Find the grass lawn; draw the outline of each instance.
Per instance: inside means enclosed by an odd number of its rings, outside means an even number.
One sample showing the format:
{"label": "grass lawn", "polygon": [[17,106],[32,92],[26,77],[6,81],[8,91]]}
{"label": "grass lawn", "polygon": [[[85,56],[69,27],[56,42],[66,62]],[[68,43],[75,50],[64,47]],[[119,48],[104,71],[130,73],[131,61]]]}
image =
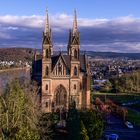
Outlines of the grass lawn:
{"label": "grass lawn", "polygon": [[137,125],[140,126],[140,114],[136,112],[129,109],[128,112],[127,118],[128,120],[129,121],[133,123],[135,124],[133,125]]}
{"label": "grass lawn", "polygon": [[140,95],[136,95],[128,94],[130,95],[124,94],[114,94],[108,93],[110,94],[103,94],[105,93],[101,94],[103,93],[95,94],[93,92],[92,96],[93,100],[97,97],[99,97],[103,102],[105,99],[105,95],[106,97],[106,99],[110,99],[111,100],[115,103],[119,105],[121,105],[123,103],[133,102],[139,100],[140,100]]}

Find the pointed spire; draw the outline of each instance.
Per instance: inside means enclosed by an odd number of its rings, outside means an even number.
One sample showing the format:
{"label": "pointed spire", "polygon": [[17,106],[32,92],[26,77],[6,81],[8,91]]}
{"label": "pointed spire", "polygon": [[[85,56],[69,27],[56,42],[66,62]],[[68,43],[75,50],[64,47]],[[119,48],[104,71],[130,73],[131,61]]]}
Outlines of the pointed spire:
{"label": "pointed spire", "polygon": [[49,20],[48,13],[48,9],[46,9],[46,17],[45,28],[44,33],[50,32],[49,31]]}
{"label": "pointed spire", "polygon": [[77,21],[76,8],[74,11],[74,16],[73,29],[73,35],[77,30]]}

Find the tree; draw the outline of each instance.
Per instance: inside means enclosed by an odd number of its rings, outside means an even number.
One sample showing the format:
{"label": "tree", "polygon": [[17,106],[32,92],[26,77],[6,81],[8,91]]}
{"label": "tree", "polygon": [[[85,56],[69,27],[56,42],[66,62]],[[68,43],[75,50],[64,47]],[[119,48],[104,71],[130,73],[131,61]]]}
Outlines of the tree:
{"label": "tree", "polygon": [[87,128],[87,134],[88,132],[89,139],[99,140],[100,136],[101,137],[103,130],[103,121],[101,115],[95,110],[90,110],[88,109],[85,111],[80,112],[80,118],[83,122],[85,126],[86,130]]}
{"label": "tree", "polygon": [[28,129],[28,127],[21,127],[17,134],[16,135],[16,139],[19,140],[34,140],[32,139],[36,140],[40,140],[40,137],[37,131],[34,132],[34,131]]}
{"label": "tree", "polygon": [[89,140],[88,134],[87,133],[87,129],[86,129],[84,124],[83,121],[81,121],[80,126],[80,136],[79,140]]}
{"label": "tree", "polygon": [[21,138],[24,140],[24,139],[29,140],[35,139],[35,140],[39,139],[39,134],[37,129],[38,117],[36,109],[37,109],[36,104],[33,104],[33,102],[30,97],[32,96],[25,96],[28,94],[25,94],[23,89],[21,87],[18,80],[14,80],[16,81],[13,81],[8,85],[6,90],[5,93],[1,94],[0,97],[0,129],[1,127],[0,133],[1,134],[3,139],[11,139],[9,140]]}
{"label": "tree", "polygon": [[112,88],[112,84],[108,79],[104,84],[103,88],[102,89],[103,92],[110,92]]}
{"label": "tree", "polygon": [[94,104],[96,105],[96,109],[99,111],[101,111],[101,106],[105,103],[102,102],[100,98],[97,97],[95,100]]}
{"label": "tree", "polygon": [[41,140],[50,140],[53,135],[52,127],[54,123],[53,120],[50,120],[54,118],[49,118],[53,116],[50,114],[42,114],[42,116],[40,118],[38,126],[39,130],[39,132]]}
{"label": "tree", "polygon": [[79,114],[75,107],[72,108],[72,106],[69,110],[68,114],[67,123],[66,122],[68,131],[69,134],[68,137],[69,140],[78,140],[80,132],[80,121]]}
{"label": "tree", "polygon": [[140,91],[140,72],[138,71],[133,71],[135,72],[125,74],[120,77],[115,78],[111,78],[110,81],[112,84],[113,89],[117,92],[121,92],[122,94],[122,92],[127,93],[131,93],[129,92],[135,93],[135,92],[139,93]]}

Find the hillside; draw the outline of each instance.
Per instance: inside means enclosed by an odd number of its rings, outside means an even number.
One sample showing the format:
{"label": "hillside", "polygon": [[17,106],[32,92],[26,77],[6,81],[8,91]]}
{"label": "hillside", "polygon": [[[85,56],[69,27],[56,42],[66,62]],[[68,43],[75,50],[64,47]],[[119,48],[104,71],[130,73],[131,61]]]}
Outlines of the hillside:
{"label": "hillside", "polygon": [[31,61],[33,57],[34,51],[34,49],[28,48],[0,48],[0,60],[3,61],[15,61],[15,62],[20,60],[23,61]]}
{"label": "hillside", "polygon": [[[33,59],[33,55],[35,51],[34,49],[30,48],[0,48],[0,61],[5,61],[3,60],[12,61],[10,60],[15,61],[20,61],[18,60],[25,61],[31,61]],[[87,51],[86,54],[94,58],[123,58],[136,59],[140,59],[140,53],[124,53],[108,52],[99,52]],[[54,52],[54,54],[58,54],[60,52]],[[36,50],[39,52],[41,52],[41,49]],[[85,53],[83,50],[82,53]],[[66,53],[65,51],[64,53]]]}
{"label": "hillside", "polygon": [[123,58],[136,59],[140,59],[140,53],[123,53],[109,52],[99,52],[87,51],[86,54],[94,58],[98,58],[96,57],[103,58]]}

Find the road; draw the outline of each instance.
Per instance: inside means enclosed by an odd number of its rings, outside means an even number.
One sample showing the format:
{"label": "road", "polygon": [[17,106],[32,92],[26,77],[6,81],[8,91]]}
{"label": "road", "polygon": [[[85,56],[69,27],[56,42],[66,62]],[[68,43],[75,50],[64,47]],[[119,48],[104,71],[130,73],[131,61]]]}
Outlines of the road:
{"label": "road", "polygon": [[140,127],[134,126],[134,127],[133,129],[127,128],[124,124],[122,120],[115,116],[110,116],[110,120],[109,123],[106,124],[106,128],[105,129],[103,135],[107,134],[111,134],[114,133],[119,135],[119,140],[140,140]]}
{"label": "road", "polygon": [[119,140],[140,140],[140,128],[128,129],[130,128],[125,128],[121,126],[119,126],[115,128],[112,128],[115,126],[105,129],[104,133],[107,134],[109,133],[110,134],[114,133],[119,135]]}

